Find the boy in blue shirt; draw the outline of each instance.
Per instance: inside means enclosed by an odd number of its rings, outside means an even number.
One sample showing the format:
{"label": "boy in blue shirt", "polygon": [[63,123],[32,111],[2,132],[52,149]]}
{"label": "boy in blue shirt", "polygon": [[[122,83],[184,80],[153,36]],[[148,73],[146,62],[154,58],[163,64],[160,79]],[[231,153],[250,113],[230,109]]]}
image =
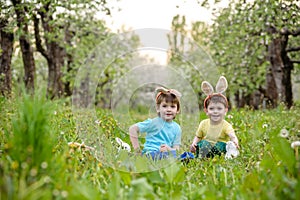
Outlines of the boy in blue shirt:
{"label": "boy in blue shirt", "polygon": [[133,147],[136,152],[140,152],[140,148],[138,140],[138,133],[146,133],[145,143],[142,152],[143,155],[151,156],[154,160],[168,157],[170,153],[170,155],[176,158],[176,151],[178,151],[181,144],[181,128],[179,124],[173,121],[180,110],[180,100],[181,94],[177,91],[173,89],[168,89],[161,87],[156,89],[156,110],[158,114],[158,117],[152,119],[148,119],[142,122],[139,122],[133,125],[129,129],[130,139]]}

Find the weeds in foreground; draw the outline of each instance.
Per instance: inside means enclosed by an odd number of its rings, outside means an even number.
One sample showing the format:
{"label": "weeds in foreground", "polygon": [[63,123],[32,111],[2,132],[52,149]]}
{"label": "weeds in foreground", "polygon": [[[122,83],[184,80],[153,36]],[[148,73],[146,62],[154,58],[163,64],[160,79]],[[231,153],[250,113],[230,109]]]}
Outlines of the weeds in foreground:
{"label": "weeds in foreground", "polygon": [[[152,162],[146,159],[137,157],[124,151],[117,151],[114,147],[114,138],[119,137],[128,142],[127,133],[120,126],[109,111],[97,110],[97,119],[91,127],[99,127],[94,131],[106,140],[96,149],[98,153],[87,151],[83,148],[69,148],[67,143],[71,141],[83,142],[77,132],[77,121],[70,108],[61,102],[50,102],[42,98],[25,96],[15,101],[1,100],[0,107],[2,111],[0,115],[0,135],[1,141],[0,148],[0,175],[1,199],[194,199],[198,198],[203,199],[299,199],[300,195],[300,164],[296,157],[298,149],[291,147],[291,143],[300,139],[300,125],[298,121],[300,108],[296,107],[288,111],[281,107],[274,110],[253,111],[245,109],[241,110],[232,110],[227,117],[230,122],[234,125],[241,144],[240,156],[235,159],[227,160],[222,157],[206,160],[194,159],[185,164],[177,160],[169,162]],[[187,151],[194,133],[184,132],[181,151]],[[183,129],[188,130],[189,124],[184,119],[182,123]]]}

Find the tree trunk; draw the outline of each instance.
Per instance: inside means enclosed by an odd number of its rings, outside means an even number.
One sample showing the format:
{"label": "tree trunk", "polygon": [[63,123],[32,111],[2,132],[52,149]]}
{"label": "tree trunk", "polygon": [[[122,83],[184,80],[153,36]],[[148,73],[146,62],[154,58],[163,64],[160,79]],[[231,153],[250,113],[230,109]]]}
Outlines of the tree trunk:
{"label": "tree trunk", "polygon": [[34,92],[34,86],[35,70],[35,66],[33,54],[33,51],[29,42],[26,38],[25,36],[21,36],[20,41],[21,48],[23,61],[24,65],[24,74],[25,72],[24,80],[27,91]]}
{"label": "tree trunk", "polygon": [[20,30],[22,30],[22,33],[19,40],[21,48],[24,67],[25,76],[24,79],[26,89],[30,92],[34,92],[34,88],[35,70],[35,65],[34,61],[33,50],[28,37],[29,35],[28,24],[26,18],[26,12],[24,6],[26,6],[22,4],[20,0],[12,0],[12,2],[14,6],[16,15],[17,15],[17,23]]}
{"label": "tree trunk", "polygon": [[61,49],[56,43],[52,43],[49,51],[48,70],[48,81],[47,96],[51,99],[55,98],[56,97],[61,97],[63,94],[63,84],[61,78],[62,76],[61,67],[63,64],[63,60],[61,53]]}
{"label": "tree trunk", "polygon": [[291,31],[286,28],[279,31],[275,27],[271,26],[266,30],[271,36],[278,35],[280,36],[273,38],[268,48],[268,52],[269,60],[271,64],[270,68],[267,74],[267,87],[266,94],[271,94],[271,97],[278,97],[274,100],[285,103],[285,104],[289,109],[293,104],[293,99],[292,86],[291,75],[293,68],[293,63],[296,61],[291,61],[288,55],[288,52],[300,50],[300,47],[295,47],[287,48],[290,35],[296,37],[300,34],[300,29],[294,30],[296,31]]}
{"label": "tree trunk", "polygon": [[7,24],[7,20],[0,19],[0,36],[1,48],[2,52],[0,58],[0,94],[3,96],[9,96],[11,93],[11,75],[12,77],[11,68],[11,62],[13,49],[13,45],[14,37],[13,33],[7,32],[4,30]]}
{"label": "tree trunk", "polygon": [[285,102],[287,107],[290,108],[293,104],[293,97],[292,86],[291,75],[293,68],[293,64],[290,59],[286,50],[286,49],[288,42],[288,35],[283,35],[282,38],[282,45],[281,56],[284,64],[283,73],[283,84],[285,88],[285,98],[284,102]]}
{"label": "tree trunk", "polygon": [[62,79],[62,73],[61,69],[64,64],[64,59],[66,55],[65,49],[59,45],[59,41],[57,40],[57,36],[55,32],[55,28],[50,24],[53,24],[53,20],[49,13],[50,1],[48,4],[44,5],[43,9],[38,12],[41,18],[42,25],[45,35],[51,35],[53,39],[48,37],[44,37],[45,43],[46,48],[44,48],[41,41],[39,25],[39,18],[34,17],[34,22],[35,34],[37,50],[46,58],[48,65],[48,75],[47,96],[48,98],[52,99],[56,97],[60,97],[64,94],[64,89]]}
{"label": "tree trunk", "polygon": [[[73,56],[69,53],[66,52],[67,61],[66,68],[67,68],[66,71],[67,74],[65,75],[71,74],[73,69],[72,66],[73,60]],[[70,26],[71,25],[67,25],[65,31],[65,39],[66,43],[70,46],[72,46],[71,41],[74,35],[74,33],[73,32],[69,30]],[[70,78],[69,78],[64,81],[64,95],[66,96],[70,96],[72,95],[72,91]]]}
{"label": "tree trunk", "polygon": [[279,102],[285,104],[289,109],[293,104],[292,84],[291,81],[291,73],[293,69],[293,65],[288,56],[286,50],[287,41],[287,36],[283,36],[278,38],[274,38],[268,47],[268,51],[269,59],[271,65],[268,71],[267,76],[267,94],[272,101],[275,107]]}
{"label": "tree trunk", "polygon": [[267,78],[266,76],[267,84],[267,88],[266,93],[272,100],[274,104],[274,107],[279,102],[285,102],[285,95],[286,93],[284,85],[283,86],[284,80],[284,65],[283,61],[281,57],[281,39],[279,38],[274,38],[271,42],[268,47],[268,54],[269,60],[271,65],[267,73]]}
{"label": "tree trunk", "polygon": [[266,107],[270,108],[274,108],[277,107],[278,97],[278,95],[276,87],[275,79],[273,78],[272,67],[271,65],[270,65],[267,70],[266,77],[266,89],[264,94],[265,96],[266,103]]}

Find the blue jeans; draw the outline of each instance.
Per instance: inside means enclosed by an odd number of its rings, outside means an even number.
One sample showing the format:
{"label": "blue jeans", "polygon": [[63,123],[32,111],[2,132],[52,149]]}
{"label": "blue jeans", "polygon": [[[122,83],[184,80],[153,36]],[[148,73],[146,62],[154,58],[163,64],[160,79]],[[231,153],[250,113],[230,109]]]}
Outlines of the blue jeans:
{"label": "blue jeans", "polygon": [[218,142],[214,145],[213,145],[209,142],[205,140],[201,140],[201,141],[197,143],[196,152],[196,157],[197,159],[200,155],[202,159],[203,158],[212,158],[216,155],[222,156],[221,155],[222,153],[226,154],[226,143],[222,142]]}
{"label": "blue jeans", "polygon": [[176,150],[172,150],[168,152],[163,152],[157,151],[149,152],[145,153],[146,156],[153,159],[154,160],[159,160],[171,157],[175,158],[177,157],[176,152]]}

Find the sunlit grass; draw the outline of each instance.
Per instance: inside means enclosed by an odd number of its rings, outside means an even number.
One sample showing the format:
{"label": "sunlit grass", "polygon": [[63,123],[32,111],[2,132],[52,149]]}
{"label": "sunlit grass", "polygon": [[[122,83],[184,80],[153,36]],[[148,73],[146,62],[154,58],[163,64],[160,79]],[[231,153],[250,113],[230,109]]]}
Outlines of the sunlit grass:
{"label": "sunlit grass", "polygon": [[[51,102],[43,98],[25,96],[17,100],[9,100],[1,99],[0,104],[1,111],[0,116],[0,156],[0,175],[1,199],[137,199],[141,198],[148,199],[264,199],[300,199],[300,164],[296,157],[298,149],[291,147],[292,142],[300,141],[300,107],[294,107],[290,110],[286,110],[281,106],[273,110],[254,111],[249,109],[231,110],[226,117],[233,124],[240,142],[240,154],[236,159],[226,160],[222,157],[205,160],[194,159],[187,163],[182,163],[178,160],[154,162],[144,157],[137,157],[124,151],[117,152],[115,137],[119,137],[124,141],[129,143],[128,134],[124,128],[129,126],[131,122],[117,121],[111,111],[96,109],[96,119],[90,120],[77,119],[67,102],[59,101]],[[72,148],[67,145],[69,141],[83,142],[79,136],[77,122],[79,120],[87,127],[88,133],[95,132],[106,140],[100,141],[95,141],[96,151],[88,151],[83,148]],[[176,119],[182,127],[183,132],[181,152],[187,151],[194,135],[194,123],[188,115],[182,115]],[[133,122],[146,119],[150,113],[137,113],[131,112]],[[204,114],[200,112],[199,120],[205,118]]]}

